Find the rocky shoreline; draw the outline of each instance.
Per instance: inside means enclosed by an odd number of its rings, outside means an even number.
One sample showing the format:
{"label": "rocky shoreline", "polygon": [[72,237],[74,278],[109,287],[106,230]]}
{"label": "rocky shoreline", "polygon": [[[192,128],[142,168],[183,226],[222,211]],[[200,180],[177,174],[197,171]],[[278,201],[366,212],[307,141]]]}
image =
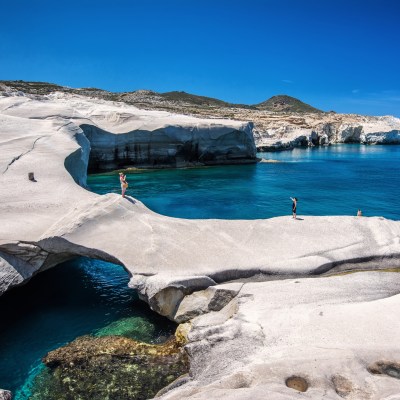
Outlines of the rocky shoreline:
{"label": "rocky shoreline", "polygon": [[[24,283],[42,271],[76,255],[97,258],[122,265],[132,276],[130,284],[155,311],[189,327],[187,350],[190,364],[190,375],[160,394],[161,399],[258,398],[290,399],[299,398],[299,390],[304,389],[301,398],[394,400],[400,391],[398,337],[400,330],[398,311],[400,304],[400,274],[382,271],[400,267],[400,222],[377,217],[308,217],[298,222],[286,217],[252,221],[188,220],[165,217],[152,212],[136,199],[112,194],[99,196],[84,189],[89,161],[90,141],[79,126],[90,118],[94,126],[117,134],[129,131],[124,124],[155,124],[154,120],[133,113],[132,109],[106,102],[100,104],[80,97],[62,95],[60,99],[43,101],[14,97],[0,97],[1,150],[0,155],[0,196],[0,293]],[[239,148],[255,152],[254,142],[248,140],[251,131],[246,124],[220,121],[217,131],[210,121],[198,121],[201,127],[197,133],[208,140],[218,140],[228,132],[227,148],[231,147],[232,128]],[[323,274],[355,270],[382,270],[327,277]],[[273,276],[273,280],[251,278],[260,275]],[[186,120],[185,131],[190,130],[194,120]],[[35,182],[28,179],[28,172],[35,172]],[[161,115],[169,120],[178,117]]]}
{"label": "rocky shoreline", "polygon": [[274,151],[289,150],[293,148],[323,146],[334,144],[351,143],[365,145],[381,145],[400,144],[400,119],[391,116],[381,117],[367,117],[356,115],[348,115],[327,113],[323,115],[312,114],[299,116],[285,115],[276,120],[270,119],[262,131],[255,129],[254,134],[258,151]]}
{"label": "rocky shoreline", "polygon": [[[290,96],[282,95],[275,96],[264,102],[254,105],[232,104],[216,99],[180,92],[158,93],[148,90],[139,90],[132,92],[115,93],[93,88],[74,89],[42,82],[0,81],[0,96],[23,96],[37,100],[42,100],[55,95],[62,96],[76,96],[94,101],[108,101],[109,103],[129,105],[150,111],[159,111],[199,118],[239,121],[250,121],[256,147],[258,151],[275,151],[288,150],[299,147],[309,147],[343,143],[376,144],[400,144],[400,119],[392,116],[371,116],[352,114],[341,114],[333,111],[323,112]],[[139,141],[140,145],[128,150],[128,153],[140,153],[139,160],[143,160],[147,150],[147,141],[144,145]],[[192,161],[196,158],[196,142],[180,151],[185,152]],[[165,157],[156,162],[155,167],[162,167],[165,163],[171,167],[171,160]],[[123,146],[116,146],[117,151],[122,154],[127,154]],[[154,157],[147,164],[151,167],[154,163]],[[221,163],[220,159],[216,162]]]}

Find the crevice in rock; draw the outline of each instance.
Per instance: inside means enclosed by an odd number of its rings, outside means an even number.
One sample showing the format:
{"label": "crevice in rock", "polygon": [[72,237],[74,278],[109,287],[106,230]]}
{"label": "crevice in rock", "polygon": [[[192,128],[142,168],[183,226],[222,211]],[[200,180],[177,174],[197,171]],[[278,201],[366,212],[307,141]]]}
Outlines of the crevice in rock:
{"label": "crevice in rock", "polygon": [[360,257],[352,259],[347,259],[339,261],[333,261],[322,265],[307,273],[295,273],[297,272],[285,273],[274,270],[269,271],[261,269],[254,269],[240,270],[236,269],[220,271],[214,274],[207,275],[218,284],[238,281],[245,282],[260,282],[278,280],[283,280],[299,278],[315,278],[326,277],[340,273],[352,272],[388,270],[391,269],[400,268],[400,253],[387,256],[376,256]]}
{"label": "crevice in rock", "polygon": [[338,261],[334,261],[324,264],[317,268],[312,272],[312,275],[319,275],[326,276],[330,274],[342,273],[355,270],[364,271],[375,269],[375,270],[391,268],[400,267],[400,253],[394,253],[389,256],[384,256],[380,255],[376,256],[360,257]]}
{"label": "crevice in rock", "polygon": [[41,136],[37,138],[36,138],[33,143],[30,149],[25,152],[22,153],[12,159],[10,163],[9,162],[2,174],[5,174],[13,163],[18,160],[22,157],[34,150],[35,146],[37,142],[38,141],[44,137],[47,137],[45,136]]}

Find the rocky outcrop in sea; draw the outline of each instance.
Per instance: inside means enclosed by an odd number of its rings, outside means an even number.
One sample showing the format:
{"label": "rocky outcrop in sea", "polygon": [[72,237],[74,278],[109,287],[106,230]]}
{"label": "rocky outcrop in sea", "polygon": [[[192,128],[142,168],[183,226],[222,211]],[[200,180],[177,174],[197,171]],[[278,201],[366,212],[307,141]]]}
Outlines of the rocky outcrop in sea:
{"label": "rocky outcrop in sea", "polygon": [[130,399],[145,400],[153,397],[163,388],[169,385],[175,380],[188,372],[188,358],[178,338],[173,337],[163,344],[151,345],[120,336],[110,336],[98,337],[86,336],[78,338],[66,346],[57,349],[47,354],[42,360],[46,366],[36,377],[32,389],[31,400],[47,400],[67,400],[73,398],[100,400],[106,399]]}

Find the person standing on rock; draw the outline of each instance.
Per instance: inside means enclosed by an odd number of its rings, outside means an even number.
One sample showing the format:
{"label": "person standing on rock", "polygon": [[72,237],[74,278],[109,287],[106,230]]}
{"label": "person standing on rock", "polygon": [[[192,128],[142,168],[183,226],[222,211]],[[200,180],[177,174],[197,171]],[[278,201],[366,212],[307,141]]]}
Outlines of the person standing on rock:
{"label": "person standing on rock", "polygon": [[297,217],[297,202],[298,200],[295,196],[294,198],[290,197],[290,199],[291,199],[293,203],[292,204],[292,213],[293,217],[291,218],[296,219]]}
{"label": "person standing on rock", "polygon": [[125,193],[127,188],[128,188],[128,184],[126,180],[126,175],[121,172],[119,174],[120,184],[121,182],[121,187],[122,197],[125,197]]}

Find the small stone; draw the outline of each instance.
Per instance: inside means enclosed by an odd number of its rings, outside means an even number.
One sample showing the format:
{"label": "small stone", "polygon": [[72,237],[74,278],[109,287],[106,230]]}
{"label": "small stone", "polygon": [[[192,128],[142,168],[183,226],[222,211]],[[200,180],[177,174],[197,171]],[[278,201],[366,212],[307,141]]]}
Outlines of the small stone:
{"label": "small stone", "polygon": [[6,390],[0,389],[0,400],[11,400],[12,398],[12,394],[11,392]]}

